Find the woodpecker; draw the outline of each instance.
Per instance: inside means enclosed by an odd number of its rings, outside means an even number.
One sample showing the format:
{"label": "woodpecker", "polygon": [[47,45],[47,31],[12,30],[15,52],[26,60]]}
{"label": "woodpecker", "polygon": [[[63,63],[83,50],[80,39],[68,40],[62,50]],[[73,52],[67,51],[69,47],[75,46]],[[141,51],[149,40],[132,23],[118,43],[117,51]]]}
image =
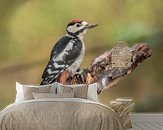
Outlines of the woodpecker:
{"label": "woodpecker", "polygon": [[54,46],[52,50],[50,55],[50,59],[46,67],[45,68],[44,72],[43,72],[41,85],[49,84],[57,81],[64,84],[68,78],[69,77],[76,73],[77,69],[79,69],[85,54],[85,46],[83,41],[83,37],[84,35],[87,31],[88,30],[97,26],[97,24],[89,24],[85,21],[79,20],[73,20],[67,25],[66,30],[66,34],[62,37],[59,40]]}

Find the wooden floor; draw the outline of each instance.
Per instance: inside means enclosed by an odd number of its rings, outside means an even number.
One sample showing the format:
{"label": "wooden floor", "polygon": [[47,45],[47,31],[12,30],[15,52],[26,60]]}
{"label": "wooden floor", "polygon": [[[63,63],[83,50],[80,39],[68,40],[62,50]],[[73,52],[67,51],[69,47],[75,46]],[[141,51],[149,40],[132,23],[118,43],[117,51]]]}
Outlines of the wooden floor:
{"label": "wooden floor", "polygon": [[159,113],[161,114],[130,114],[130,118],[132,123],[133,128],[131,129],[127,129],[130,130],[163,130],[163,113]]}

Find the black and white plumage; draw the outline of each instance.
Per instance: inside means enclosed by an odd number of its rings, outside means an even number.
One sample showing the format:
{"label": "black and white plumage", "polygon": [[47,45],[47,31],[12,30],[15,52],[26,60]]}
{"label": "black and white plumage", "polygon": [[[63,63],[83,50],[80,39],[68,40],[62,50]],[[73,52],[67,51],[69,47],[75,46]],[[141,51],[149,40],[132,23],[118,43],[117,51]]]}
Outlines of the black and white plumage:
{"label": "black and white plumage", "polygon": [[98,25],[89,25],[87,22],[78,20],[74,20],[68,24],[67,27],[67,32],[65,36],[64,36],[56,43],[51,52],[50,59],[44,71],[42,76],[42,80],[41,85],[45,84],[49,84],[57,81],[59,76],[63,71],[67,71],[71,73],[71,74],[75,74],[75,73],[80,66],[84,57],[85,53],[85,46],[82,39],[83,39],[83,34],[86,33],[87,29],[93,28],[94,27]]}

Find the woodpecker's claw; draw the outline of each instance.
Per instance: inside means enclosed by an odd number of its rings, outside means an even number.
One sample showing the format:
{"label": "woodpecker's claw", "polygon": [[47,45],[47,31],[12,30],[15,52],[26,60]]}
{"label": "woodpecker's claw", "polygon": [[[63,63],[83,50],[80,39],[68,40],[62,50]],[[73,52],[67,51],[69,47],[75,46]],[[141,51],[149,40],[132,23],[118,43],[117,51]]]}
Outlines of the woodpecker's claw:
{"label": "woodpecker's claw", "polygon": [[85,77],[86,69],[82,69],[84,70],[77,70],[77,72],[75,72],[75,74],[79,79],[80,77],[83,83],[85,82],[85,78],[83,77]]}
{"label": "woodpecker's claw", "polygon": [[77,75],[81,75],[84,71],[85,70],[81,70],[74,73]]}

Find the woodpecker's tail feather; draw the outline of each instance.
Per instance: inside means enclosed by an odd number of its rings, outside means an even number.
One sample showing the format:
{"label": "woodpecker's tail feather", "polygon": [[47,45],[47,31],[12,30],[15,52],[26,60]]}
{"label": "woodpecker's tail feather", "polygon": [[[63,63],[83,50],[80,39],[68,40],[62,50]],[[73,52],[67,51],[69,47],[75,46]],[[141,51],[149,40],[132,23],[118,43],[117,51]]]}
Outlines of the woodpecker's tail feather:
{"label": "woodpecker's tail feather", "polygon": [[51,84],[57,81],[57,78],[46,78],[42,80],[40,84],[40,85],[44,85]]}

